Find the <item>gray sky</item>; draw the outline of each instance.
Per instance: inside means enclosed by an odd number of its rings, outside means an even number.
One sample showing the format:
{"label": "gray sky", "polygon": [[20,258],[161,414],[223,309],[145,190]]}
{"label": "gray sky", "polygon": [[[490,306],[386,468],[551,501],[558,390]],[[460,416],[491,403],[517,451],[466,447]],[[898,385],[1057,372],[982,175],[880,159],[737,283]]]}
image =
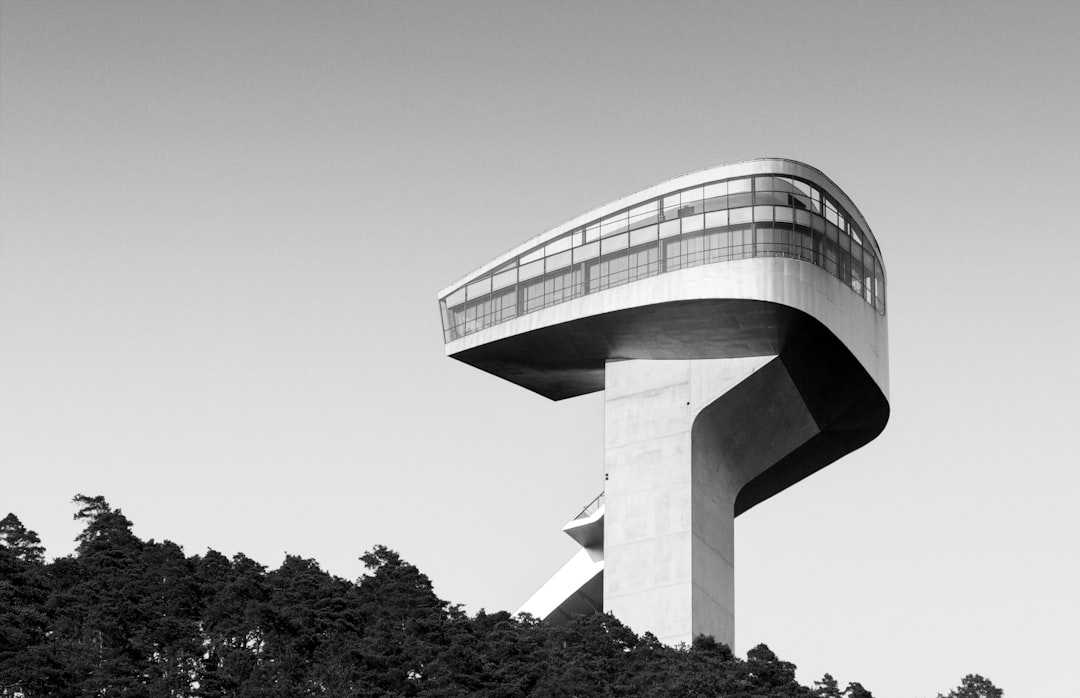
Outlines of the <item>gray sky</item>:
{"label": "gray sky", "polygon": [[826,671],[886,698],[932,697],[972,671],[987,674],[1013,698],[1060,695],[1079,650],[1080,527],[1077,440],[1077,192],[1080,185],[1080,3],[567,3],[59,3],[2,1],[0,68],[0,515],[12,510],[41,535],[52,557],[73,550],[72,495],[101,493],[133,519],[138,536],[177,541],[188,554],[241,551],[275,568],[286,552],[314,558],[335,575],[356,578],[364,550],[386,543],[431,576],[439,594],[472,610],[514,609],[576,550],[559,528],[602,489],[602,402],[598,394],[556,404],[444,357],[435,292],[493,256],[602,202],[700,167],[764,155],[796,158],[821,168],[856,201],[881,244],[889,276],[892,418],[881,438],[737,519],[737,652],[765,641],[809,683]]}

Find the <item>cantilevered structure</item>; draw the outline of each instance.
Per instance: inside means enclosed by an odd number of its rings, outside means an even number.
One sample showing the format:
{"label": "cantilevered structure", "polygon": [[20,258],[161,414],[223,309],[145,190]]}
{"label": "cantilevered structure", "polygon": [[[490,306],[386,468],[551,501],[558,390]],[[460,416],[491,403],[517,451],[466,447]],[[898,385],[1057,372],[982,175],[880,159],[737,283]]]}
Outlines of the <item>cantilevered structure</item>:
{"label": "cantilevered structure", "polygon": [[689,642],[698,633],[734,645],[734,517],[877,437],[889,418],[885,273],[880,248],[859,210],[832,180],[812,166],[785,159],[758,159],[692,172],[604,205],[533,238],[475,270],[439,293],[447,355],[554,400],[605,390],[605,489],[603,499],[564,528],[583,549],[521,608],[553,622],[575,612],[609,611],[637,632],[649,631],[667,643]]}

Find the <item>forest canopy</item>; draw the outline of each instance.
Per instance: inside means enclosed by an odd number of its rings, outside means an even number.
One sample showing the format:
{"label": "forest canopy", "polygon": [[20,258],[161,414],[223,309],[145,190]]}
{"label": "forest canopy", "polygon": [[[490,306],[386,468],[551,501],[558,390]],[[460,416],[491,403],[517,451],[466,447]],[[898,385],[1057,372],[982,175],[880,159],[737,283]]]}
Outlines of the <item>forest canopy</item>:
{"label": "forest canopy", "polygon": [[[436,596],[429,578],[390,549],[379,545],[360,557],[368,572],[354,582],[329,575],[315,560],[290,555],[273,571],[241,554],[229,558],[215,551],[189,556],[174,542],[143,541],[133,534],[131,521],[101,496],[75,496],[75,518],[83,523],[74,554],[47,562],[39,537],[12,513],[0,520],[0,696],[15,698],[99,696],[163,697],[428,696],[673,696],[873,698],[871,692],[856,682],[842,689],[829,673],[809,687],[796,682],[794,666],[760,644],[741,659],[710,637],[700,636],[691,647],[668,648],[648,633],[639,637],[608,614],[581,616],[564,625],[543,624],[530,617],[482,611],[473,616]],[[947,698],[1000,698],[1002,692],[982,676],[970,675]]]}

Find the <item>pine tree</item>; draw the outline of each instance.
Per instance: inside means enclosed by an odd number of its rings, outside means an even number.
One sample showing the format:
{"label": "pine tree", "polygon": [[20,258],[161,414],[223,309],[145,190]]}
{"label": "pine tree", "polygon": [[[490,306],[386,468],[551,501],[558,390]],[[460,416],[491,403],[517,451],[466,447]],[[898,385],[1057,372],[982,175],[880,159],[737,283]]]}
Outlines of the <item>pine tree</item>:
{"label": "pine tree", "polygon": [[9,549],[18,561],[32,563],[42,563],[44,559],[44,549],[36,532],[26,529],[17,516],[10,512],[0,522],[0,547]]}
{"label": "pine tree", "polygon": [[41,549],[36,540],[36,535],[29,538],[16,517],[10,515],[1,522],[7,527],[5,532],[17,529],[23,531],[19,539],[30,545],[10,544],[13,537],[5,535],[4,544],[0,546],[0,696],[14,695],[18,692],[37,692],[44,684],[41,672],[41,657],[48,627],[45,609],[48,593],[44,580]]}
{"label": "pine tree", "polygon": [[841,692],[835,678],[827,672],[820,681],[814,683],[813,694],[822,698],[842,698]]}
{"label": "pine tree", "polygon": [[1004,692],[995,686],[990,680],[977,674],[969,674],[962,679],[961,684],[958,688],[951,691],[946,696],[938,695],[938,698],[1002,698]]}
{"label": "pine tree", "polygon": [[846,698],[873,698],[872,693],[857,682],[851,682],[845,690],[844,694]]}

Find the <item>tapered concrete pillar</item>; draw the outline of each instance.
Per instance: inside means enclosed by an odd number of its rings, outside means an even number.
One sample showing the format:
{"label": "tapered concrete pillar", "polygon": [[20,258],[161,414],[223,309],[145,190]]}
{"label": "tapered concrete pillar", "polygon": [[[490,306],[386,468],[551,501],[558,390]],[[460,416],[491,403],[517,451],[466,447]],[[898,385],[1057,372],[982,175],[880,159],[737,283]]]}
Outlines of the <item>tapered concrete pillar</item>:
{"label": "tapered concrete pillar", "polygon": [[637,632],[650,631],[666,644],[688,643],[702,633],[734,646],[734,521],[736,496],[746,483],[818,433],[818,428],[780,359],[776,356],[711,360],[632,360],[606,363],[605,434],[606,491],[604,608]]}

